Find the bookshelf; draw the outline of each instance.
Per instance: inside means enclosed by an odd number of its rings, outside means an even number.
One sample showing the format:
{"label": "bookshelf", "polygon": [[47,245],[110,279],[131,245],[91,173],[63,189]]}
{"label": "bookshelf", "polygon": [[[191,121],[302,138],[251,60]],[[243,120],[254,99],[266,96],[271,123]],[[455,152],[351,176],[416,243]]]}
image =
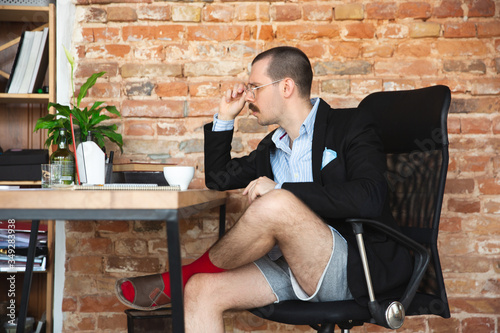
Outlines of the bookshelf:
{"label": "bookshelf", "polygon": [[[0,5],[0,145],[5,150],[12,148],[35,149],[42,149],[47,135],[46,131],[33,132],[36,120],[49,112],[53,113],[55,110],[47,111],[47,103],[56,101],[56,10],[54,2],[44,6]],[[5,92],[6,84],[10,74],[22,31],[41,31],[44,27],[48,27],[48,67],[44,85],[49,87],[48,93],[36,93],[10,94]],[[52,332],[53,301],[54,245],[55,228],[53,222],[47,222],[47,243],[48,251],[46,272],[34,272],[28,311],[28,316],[34,316],[37,322],[45,311],[47,313],[46,332]],[[18,185],[22,187],[37,187],[41,183],[37,181],[0,181],[0,185]],[[18,280],[20,284],[18,290],[22,289],[22,278],[24,274],[20,271]],[[7,294],[1,292],[0,301],[2,296]]]}

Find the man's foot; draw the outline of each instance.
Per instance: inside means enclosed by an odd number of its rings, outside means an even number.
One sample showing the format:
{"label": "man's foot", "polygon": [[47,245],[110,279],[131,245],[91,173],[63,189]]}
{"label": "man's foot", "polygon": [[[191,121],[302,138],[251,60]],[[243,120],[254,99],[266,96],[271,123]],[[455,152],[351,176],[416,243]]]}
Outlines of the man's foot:
{"label": "man's foot", "polygon": [[162,274],[155,274],[146,276],[130,278],[124,278],[117,281],[115,285],[115,291],[119,300],[124,304],[129,307],[140,310],[152,310],[168,306],[171,302],[170,297],[165,291],[165,283]]}
{"label": "man's foot", "polygon": [[[170,303],[170,277],[168,272],[164,273],[145,276],[121,279],[116,282],[115,289],[118,299],[124,304],[130,307],[141,310],[151,310],[164,307]],[[218,267],[213,264],[210,259],[208,251],[192,263],[182,267],[182,282],[184,287],[192,275],[199,273],[218,273],[226,270]]]}

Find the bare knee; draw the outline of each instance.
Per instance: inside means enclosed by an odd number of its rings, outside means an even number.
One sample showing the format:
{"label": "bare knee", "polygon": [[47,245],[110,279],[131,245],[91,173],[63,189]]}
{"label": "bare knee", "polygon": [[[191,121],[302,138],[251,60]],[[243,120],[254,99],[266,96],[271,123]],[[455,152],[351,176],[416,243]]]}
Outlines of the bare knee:
{"label": "bare knee", "polygon": [[294,221],[294,216],[299,212],[310,211],[306,205],[292,193],[286,190],[278,189],[280,190],[274,190],[267,193],[265,195],[254,201],[247,211],[248,214],[255,215],[257,221],[265,220],[272,224],[276,223],[278,227],[283,227],[287,224]]}
{"label": "bare knee", "polygon": [[216,274],[194,274],[188,281],[184,290],[184,301],[186,310],[195,312],[199,310],[206,310],[208,307],[211,311],[222,312],[226,309],[220,307],[221,302],[219,299],[221,295],[218,286],[217,288]]}

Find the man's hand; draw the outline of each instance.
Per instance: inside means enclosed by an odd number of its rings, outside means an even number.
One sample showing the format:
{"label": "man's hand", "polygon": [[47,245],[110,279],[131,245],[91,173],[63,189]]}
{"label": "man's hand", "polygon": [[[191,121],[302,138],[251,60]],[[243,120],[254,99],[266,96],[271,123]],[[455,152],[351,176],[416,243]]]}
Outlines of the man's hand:
{"label": "man's hand", "polygon": [[265,194],[274,189],[277,183],[270,179],[266,177],[261,177],[256,179],[249,183],[243,192],[243,195],[248,195],[248,200],[251,204],[256,198],[261,196]]}
{"label": "man's hand", "polygon": [[228,89],[224,95],[221,99],[218,116],[218,119],[223,120],[231,120],[235,119],[237,115],[241,112],[245,105],[245,97],[246,95],[245,90],[245,86],[241,83],[234,85],[233,89]]}

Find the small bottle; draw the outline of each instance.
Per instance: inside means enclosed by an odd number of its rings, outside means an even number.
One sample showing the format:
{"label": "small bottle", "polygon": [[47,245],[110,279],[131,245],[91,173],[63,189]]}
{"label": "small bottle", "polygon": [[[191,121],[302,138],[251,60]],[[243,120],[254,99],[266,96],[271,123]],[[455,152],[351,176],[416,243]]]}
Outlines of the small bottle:
{"label": "small bottle", "polygon": [[75,159],[73,154],[68,148],[66,133],[65,129],[61,128],[59,131],[59,140],[58,149],[51,155],[50,160],[50,164],[61,164],[61,180],[63,184],[70,185],[74,184],[75,176]]}

